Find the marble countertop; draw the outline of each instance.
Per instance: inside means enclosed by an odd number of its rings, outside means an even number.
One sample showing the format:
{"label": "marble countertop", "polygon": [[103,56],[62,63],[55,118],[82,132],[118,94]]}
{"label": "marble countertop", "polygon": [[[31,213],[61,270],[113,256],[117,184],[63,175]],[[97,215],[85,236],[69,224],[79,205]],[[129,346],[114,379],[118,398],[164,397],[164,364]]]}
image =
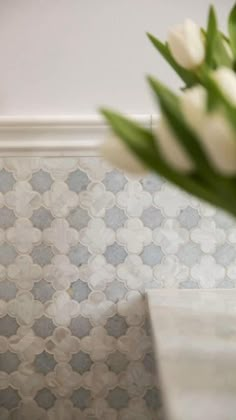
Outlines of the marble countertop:
{"label": "marble countertop", "polygon": [[232,289],[216,290],[166,290],[147,290],[147,297],[150,314],[155,350],[165,406],[168,420],[236,420],[236,290]]}

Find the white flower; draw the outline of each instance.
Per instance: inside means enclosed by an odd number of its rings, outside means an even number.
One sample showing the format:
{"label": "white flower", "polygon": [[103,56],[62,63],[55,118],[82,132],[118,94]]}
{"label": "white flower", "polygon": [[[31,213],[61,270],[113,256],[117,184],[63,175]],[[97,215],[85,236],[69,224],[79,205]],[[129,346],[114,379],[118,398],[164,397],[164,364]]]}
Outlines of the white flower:
{"label": "white flower", "polygon": [[124,300],[120,300],[117,304],[117,310],[120,315],[126,318],[127,323],[130,325],[141,325],[144,320],[146,311],[144,297],[137,291],[129,291],[126,296]]}
{"label": "white flower", "polygon": [[89,222],[87,227],[82,229],[79,233],[79,237],[80,241],[83,245],[87,246],[89,251],[93,253],[97,254],[105,252],[107,246],[113,244],[115,240],[115,234],[113,230],[107,227],[102,219],[94,219]]}
{"label": "white flower", "polygon": [[130,327],[127,332],[126,335],[119,337],[117,342],[118,348],[121,352],[127,354],[130,360],[138,360],[142,359],[147,352],[151,350],[152,346],[151,337],[147,336],[143,328],[139,326],[140,327],[134,326],[136,327]]}
{"label": "white flower", "polygon": [[14,264],[10,264],[7,269],[7,274],[9,279],[15,282],[18,288],[21,289],[31,290],[35,282],[39,281],[42,276],[42,269],[38,264],[34,264],[32,258],[27,255],[21,255],[16,258]]}
{"label": "white flower", "polygon": [[154,243],[160,246],[165,253],[169,254],[173,254],[177,252],[180,246],[184,244],[188,241],[189,237],[189,232],[185,229],[180,227],[179,221],[172,219],[167,219],[162,226],[156,228],[153,232],[153,239]]}
{"label": "white flower", "polygon": [[36,245],[40,243],[42,235],[40,229],[34,228],[30,220],[23,218],[21,218],[16,220],[14,227],[10,227],[6,232],[6,236],[7,240],[15,246],[20,253],[28,253],[32,251],[33,245]]}
{"label": "white flower", "polygon": [[168,44],[172,55],[178,64],[183,67],[187,69],[193,69],[199,66],[203,63],[205,55],[205,50],[201,28],[194,22],[189,19],[186,19],[183,25],[177,25],[170,30],[168,36]]}
{"label": "white flower", "polygon": [[116,347],[116,339],[108,335],[106,330],[103,326],[94,327],[90,332],[90,335],[85,337],[81,339],[81,349],[86,352],[89,353],[93,361],[102,361],[106,360],[109,354],[115,351]]}
{"label": "white flower", "polygon": [[179,286],[179,284],[187,279],[189,274],[189,268],[184,265],[180,263],[179,259],[176,256],[172,255],[164,258],[161,264],[155,266],[153,271],[156,278],[161,285],[166,288],[175,288]]}
{"label": "white flower", "polygon": [[155,205],[161,208],[166,216],[169,217],[175,217],[179,215],[180,211],[186,207],[187,207],[189,201],[186,195],[181,191],[179,189],[168,184],[163,184],[161,191],[158,191],[154,196],[154,201]]}
{"label": "white flower", "polygon": [[115,278],[115,269],[112,265],[107,263],[105,258],[101,254],[96,256],[92,256],[89,260],[88,264],[84,264],[79,267],[79,278],[85,282],[87,282],[92,289],[100,290],[104,290],[108,284],[112,282]]}
{"label": "white flower", "polygon": [[234,131],[225,116],[219,111],[207,112],[207,95],[205,90],[201,85],[187,90],[180,97],[180,102],[182,110],[187,122],[190,126],[195,131],[202,146],[213,165],[224,174],[232,174],[236,172],[236,144]]}
{"label": "white flower", "polygon": [[70,323],[72,318],[78,316],[80,307],[78,302],[70,298],[69,294],[64,291],[60,291],[53,294],[53,299],[45,304],[45,312],[48,317],[52,318],[55,324],[60,326],[68,326]]}
{"label": "white flower", "polygon": [[67,362],[71,359],[72,355],[78,352],[80,347],[80,342],[78,338],[74,336],[72,336],[71,332],[68,328],[62,327],[57,327],[54,331],[52,336],[47,338],[45,341],[45,348],[48,353],[53,354],[54,358],[58,363],[63,362]]}
{"label": "white flower", "polygon": [[213,77],[221,89],[223,93],[230,102],[234,105],[236,105],[236,76],[234,71],[229,68],[225,67],[220,67],[213,73]]}
{"label": "white flower", "polygon": [[171,128],[167,122],[164,117],[160,117],[160,118],[156,125],[157,139],[158,147],[160,148],[160,152],[165,160],[170,166],[179,171],[184,172],[189,172],[193,170],[194,166],[188,154],[178,140],[175,135]]}
{"label": "white flower", "polygon": [[79,196],[79,200],[80,206],[88,211],[91,216],[100,217],[104,217],[106,210],[114,206],[115,200],[114,195],[110,192],[106,190],[103,184],[99,183],[91,183],[88,187],[86,191],[80,192]]}
{"label": "white flower", "polygon": [[221,244],[225,241],[225,234],[223,230],[216,227],[216,223],[212,220],[208,219],[202,219],[199,224],[199,227],[196,228],[192,230],[191,235],[191,239],[196,243],[200,244],[201,250],[206,253],[214,253],[216,249],[217,246]]}
{"label": "white flower", "polygon": [[81,313],[84,317],[89,318],[91,322],[94,326],[105,325],[107,319],[115,315],[116,311],[116,306],[114,302],[107,300],[105,294],[99,291],[90,293],[88,299],[81,302]]}
{"label": "white flower", "polygon": [[127,172],[138,174],[147,174],[147,169],[141,161],[136,157],[134,153],[131,152],[126,144],[120,139],[115,135],[110,135],[103,143],[101,147],[101,151],[105,159],[107,159],[113,166],[121,169]]}
{"label": "white flower", "polygon": [[126,284],[129,289],[144,291],[145,284],[152,281],[152,270],[150,266],[143,264],[142,260],[139,256],[135,255],[129,255],[126,259],[124,263],[120,264],[117,268],[117,274],[120,280],[121,280]]}
{"label": "white flower", "polygon": [[64,363],[60,363],[56,365],[56,366],[53,372],[49,372],[46,376],[45,379],[47,385],[53,392],[57,397],[68,397],[72,394],[73,390],[79,388],[81,384],[81,376],[76,372],[72,371],[72,367],[68,364]]}
{"label": "white flower", "polygon": [[152,200],[152,196],[148,193],[143,190],[142,186],[139,182],[135,181],[129,181],[125,186],[124,191],[120,191],[117,195],[117,198],[116,198],[118,206],[126,210],[127,215],[133,217],[140,217],[145,209],[151,206]]}
{"label": "white flower", "polygon": [[138,254],[142,252],[144,246],[149,245],[152,239],[152,234],[150,229],[144,226],[141,220],[137,218],[127,220],[124,228],[119,228],[117,231],[117,240],[121,245],[125,246],[127,251],[131,253]]}
{"label": "white flower", "polygon": [[43,304],[39,301],[34,299],[33,295],[30,292],[27,291],[23,292],[18,292],[15,299],[9,301],[8,306],[8,314],[11,316],[16,318],[17,322],[21,325],[30,327],[29,326],[33,325],[35,319],[40,318],[43,314],[44,309]]}
{"label": "white flower", "polygon": [[44,279],[52,283],[53,287],[57,290],[67,290],[73,282],[77,280],[79,276],[78,268],[74,265],[70,263],[70,261],[68,257],[64,255],[56,255],[52,260],[52,264],[46,265],[43,269]]}
{"label": "white flower", "polygon": [[76,245],[78,238],[78,233],[75,229],[71,228],[66,220],[62,219],[56,219],[51,223],[51,227],[44,230],[43,235],[44,241],[55,247],[58,252],[62,253],[66,253],[69,251],[70,247]]}
{"label": "white flower", "polygon": [[41,202],[41,198],[39,193],[33,191],[31,186],[28,182],[24,181],[18,181],[14,186],[13,190],[6,193],[5,197],[5,201],[7,206],[15,211],[15,214],[19,217],[23,217],[30,218],[32,215],[34,210],[40,207]]}
{"label": "white flower", "polygon": [[78,203],[78,197],[76,193],[72,191],[70,191],[67,184],[61,181],[56,181],[52,186],[50,191],[46,191],[43,195],[43,199],[45,207],[49,208],[52,213],[55,217],[66,217],[69,213],[71,209],[75,207]]}
{"label": "white flower", "polygon": [[217,286],[217,282],[224,279],[225,275],[225,268],[222,266],[216,263],[214,258],[211,256],[202,256],[199,263],[193,266],[191,270],[191,274],[194,279],[198,281],[201,288],[214,288]]}

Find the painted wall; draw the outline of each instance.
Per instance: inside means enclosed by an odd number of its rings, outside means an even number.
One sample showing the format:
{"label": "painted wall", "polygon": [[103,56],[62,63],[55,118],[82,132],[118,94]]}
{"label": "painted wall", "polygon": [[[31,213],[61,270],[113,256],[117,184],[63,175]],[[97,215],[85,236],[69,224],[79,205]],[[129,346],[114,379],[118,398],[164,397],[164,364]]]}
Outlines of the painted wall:
{"label": "painted wall", "polygon": [[[192,17],[200,24],[205,25],[207,0],[192,1],[184,0],[67,0],[0,0],[0,54],[1,58],[0,75],[0,114],[79,114],[94,113],[100,104],[108,104],[132,113],[151,113],[154,109],[144,77],[146,73],[156,74],[164,81],[174,86],[178,85],[176,77],[158,56],[146,38],[145,31],[150,31],[165,40],[168,27],[183,21],[187,17]],[[233,0],[212,0],[218,9],[219,19],[223,24],[227,12],[233,3]]]}

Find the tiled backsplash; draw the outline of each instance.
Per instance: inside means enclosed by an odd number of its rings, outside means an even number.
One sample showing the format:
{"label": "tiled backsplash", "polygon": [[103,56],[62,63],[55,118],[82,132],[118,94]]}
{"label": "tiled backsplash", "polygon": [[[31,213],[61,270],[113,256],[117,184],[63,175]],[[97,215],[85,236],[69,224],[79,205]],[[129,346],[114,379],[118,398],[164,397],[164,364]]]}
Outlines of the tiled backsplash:
{"label": "tiled backsplash", "polygon": [[16,420],[73,420],[77,419],[118,420],[155,420],[161,410],[159,392],[154,385],[154,366],[149,328],[145,312],[143,293],[146,288],[188,288],[235,287],[236,275],[236,226],[233,220],[177,190],[156,176],[149,176],[144,179],[134,179],[110,167],[98,157],[75,158],[3,158],[0,164],[0,296],[0,418]]}

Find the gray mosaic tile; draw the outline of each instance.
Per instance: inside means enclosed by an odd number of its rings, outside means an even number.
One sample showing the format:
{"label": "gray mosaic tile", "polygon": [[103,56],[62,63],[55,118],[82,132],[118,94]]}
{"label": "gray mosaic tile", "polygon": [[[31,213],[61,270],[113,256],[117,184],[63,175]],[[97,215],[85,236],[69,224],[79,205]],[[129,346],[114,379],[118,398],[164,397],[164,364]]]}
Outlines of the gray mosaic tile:
{"label": "gray mosaic tile", "polygon": [[73,282],[71,286],[71,295],[73,299],[79,302],[86,300],[91,292],[90,288],[88,287],[87,283],[84,282],[80,280],[76,280],[78,281]]}
{"label": "gray mosaic tile", "polygon": [[0,299],[2,299],[8,302],[10,300],[15,298],[17,291],[17,289],[14,283],[7,280],[5,280],[0,282]]}
{"label": "gray mosaic tile", "polygon": [[67,220],[70,226],[71,227],[78,230],[78,231],[83,228],[87,226],[90,219],[90,217],[87,211],[79,207],[72,210],[67,218]]}
{"label": "gray mosaic tile", "polygon": [[164,182],[163,181],[160,177],[155,174],[150,174],[140,181],[144,189],[145,190],[151,193],[155,193],[156,191],[160,190]]}
{"label": "gray mosaic tile", "polygon": [[228,266],[236,257],[236,246],[228,243],[224,243],[223,245],[219,246],[214,255],[216,262],[216,263],[221,265]]}
{"label": "gray mosaic tile", "polygon": [[124,261],[127,256],[127,253],[124,248],[116,243],[114,243],[114,244],[107,247],[105,252],[104,255],[108,263],[113,265],[116,266]]}
{"label": "gray mosaic tile", "polygon": [[121,209],[115,206],[110,209],[107,210],[104,219],[106,226],[115,230],[116,230],[124,225],[124,224],[127,219],[127,215],[126,217],[125,212]]}
{"label": "gray mosaic tile", "polygon": [[39,372],[44,374],[45,375],[54,369],[56,365],[56,362],[53,356],[50,354],[44,351],[38,355],[36,355],[34,362],[34,364],[36,372]]}
{"label": "gray mosaic tile", "polygon": [[78,169],[75,171],[70,173],[66,181],[70,190],[78,193],[86,189],[90,182],[90,181],[86,173]]}
{"label": "gray mosaic tile", "polygon": [[122,300],[128,291],[128,290],[124,285],[122,282],[115,280],[113,282],[109,284],[105,291],[105,294],[108,300],[112,301],[115,303],[116,303],[120,300]]}
{"label": "gray mosaic tile", "polygon": [[33,214],[31,218],[31,221],[35,227],[41,230],[45,229],[49,227],[50,227],[53,217],[50,211],[42,207],[33,212]]}
{"label": "gray mosaic tile", "polygon": [[0,335],[4,336],[9,337],[16,334],[17,330],[19,326],[16,321],[15,318],[13,318],[8,315],[5,316],[1,318],[0,319]]}
{"label": "gray mosaic tile", "polygon": [[142,222],[143,220],[144,225],[152,229],[154,229],[160,225],[164,219],[163,215],[162,215],[161,211],[153,206],[151,206],[143,211],[141,218]]}
{"label": "gray mosaic tile", "polygon": [[73,369],[74,370],[81,374],[86,373],[84,372],[89,371],[93,363],[89,355],[89,354],[82,352],[84,351],[80,351],[77,353],[72,355],[72,357],[70,361],[70,364]]}
{"label": "gray mosaic tile", "polygon": [[51,263],[51,261],[54,255],[51,248],[43,243],[39,245],[34,247],[32,252],[31,254],[32,260],[33,258],[34,263],[38,264],[41,266],[43,266]]}
{"label": "gray mosaic tile", "polygon": [[121,373],[122,371],[126,370],[127,366],[128,366],[129,362],[126,356],[122,353],[118,351],[115,352],[110,354],[109,355],[106,362],[110,369],[112,371],[117,374]]}
{"label": "gray mosaic tile", "polygon": [[116,170],[113,170],[113,171],[106,174],[103,180],[103,182],[107,190],[112,192],[115,193],[116,193],[122,190],[127,182],[127,180],[124,175],[120,171]]}
{"label": "gray mosaic tile", "polygon": [[15,259],[17,255],[16,251],[14,247],[6,243],[2,243],[4,244],[0,245],[0,264],[4,265],[8,265],[14,262]]}
{"label": "gray mosaic tile", "polygon": [[68,254],[68,256],[72,264],[79,266],[88,262],[88,260],[91,255],[86,247],[80,244],[70,248],[70,250]]}
{"label": "gray mosaic tile", "polygon": [[220,282],[215,286],[218,288],[231,289],[236,287],[236,285],[234,281],[228,278],[226,278],[222,281]]}
{"label": "gray mosaic tile", "polygon": [[179,216],[178,219],[181,225],[187,229],[191,229],[197,225],[200,219],[200,216],[197,210],[189,206],[188,207],[182,210],[181,211]]}
{"label": "gray mosaic tile", "polygon": [[14,214],[13,210],[10,209],[4,206],[5,207],[0,208],[0,228],[5,229],[6,229],[14,225],[16,218],[15,214]]}
{"label": "gray mosaic tile", "polygon": [[9,351],[6,352],[1,354],[0,355],[0,370],[9,374],[14,371],[17,370],[20,363],[20,361],[17,355],[16,354]]}
{"label": "gray mosaic tile", "polygon": [[195,281],[191,279],[184,281],[180,283],[179,288],[182,289],[199,289],[199,284]]}
{"label": "gray mosaic tile", "polygon": [[141,257],[143,261],[143,263],[152,267],[157,264],[159,264],[164,256],[164,255],[160,246],[154,245],[156,244],[151,243],[151,244],[144,247]]}
{"label": "gray mosaic tile", "polygon": [[108,403],[110,407],[114,409],[119,410],[128,406],[129,400],[129,396],[127,391],[119,387],[116,387],[116,388],[110,391],[109,392],[107,398],[106,398]]}
{"label": "gray mosaic tile", "polygon": [[153,387],[155,388],[148,389],[145,394],[144,397],[144,399],[146,403],[148,408],[154,411],[157,411],[161,408],[162,404],[160,392],[157,388]]}
{"label": "gray mosaic tile", "polygon": [[40,317],[42,318],[37,319],[32,327],[36,335],[45,339],[47,337],[52,335],[55,328],[55,326],[52,321],[52,320],[44,316]]}
{"label": "gray mosaic tile", "polygon": [[40,301],[43,303],[50,300],[55,292],[54,288],[51,286],[49,282],[42,279],[38,282],[35,283],[31,291],[35,299]]}
{"label": "gray mosaic tile", "polygon": [[154,356],[154,355],[153,351],[152,353],[148,353],[144,356],[143,363],[146,370],[150,373],[152,373],[156,371],[156,364]]}
{"label": "gray mosaic tile", "polygon": [[32,175],[30,182],[34,190],[40,192],[38,193],[43,193],[49,190],[50,190],[51,186],[53,182],[52,178],[51,178],[50,174],[42,170],[40,170]]}
{"label": "gray mosaic tile", "polygon": [[218,210],[217,211],[215,215],[214,214],[214,219],[218,227],[225,229],[228,229],[234,226],[235,222],[234,218],[228,214],[222,211]]}
{"label": "gray mosaic tile", "polygon": [[10,387],[8,387],[8,388],[0,390],[0,407],[3,407],[7,409],[8,410],[10,410],[17,407],[20,401],[20,398],[18,392]]}
{"label": "gray mosaic tile", "polygon": [[105,324],[105,329],[106,329],[108,334],[117,338],[123,335],[125,335],[128,328],[128,326],[124,317],[121,317],[121,316],[117,314],[112,317],[108,319],[106,325]]}
{"label": "gray mosaic tile", "polygon": [[0,171],[0,192],[5,193],[12,190],[15,183],[16,182],[13,176],[10,172],[8,172],[4,169]]}
{"label": "gray mosaic tile", "polygon": [[73,335],[79,338],[84,338],[82,337],[88,336],[92,328],[92,326],[89,320],[88,319],[83,317],[84,316],[80,316],[76,318],[71,319],[70,328],[72,335]]}
{"label": "gray mosaic tile", "polygon": [[202,254],[199,245],[196,244],[192,242],[189,242],[182,246],[181,246],[177,254],[177,255],[182,263],[188,266],[191,266],[195,264],[199,259]]}
{"label": "gray mosaic tile", "polygon": [[71,397],[71,400],[74,406],[78,408],[82,411],[91,406],[92,399],[90,391],[82,387],[77,390],[74,391]]}
{"label": "gray mosaic tile", "polygon": [[43,388],[36,394],[35,399],[35,400],[39,407],[43,408],[43,409],[47,410],[54,406],[56,399],[55,397],[49,389],[45,388]]}

